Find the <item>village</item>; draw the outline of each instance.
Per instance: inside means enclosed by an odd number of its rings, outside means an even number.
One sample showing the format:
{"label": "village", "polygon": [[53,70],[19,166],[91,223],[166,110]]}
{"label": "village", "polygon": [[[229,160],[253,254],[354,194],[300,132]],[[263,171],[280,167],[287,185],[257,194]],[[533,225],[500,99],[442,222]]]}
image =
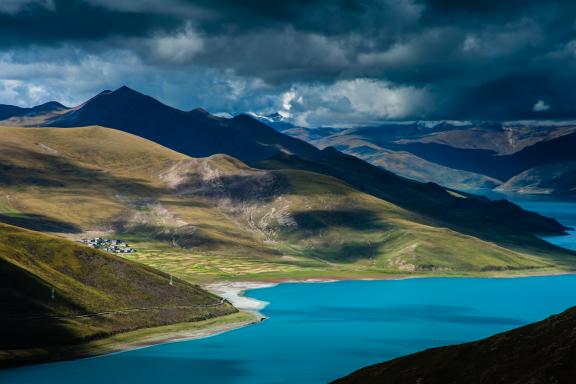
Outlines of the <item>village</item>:
{"label": "village", "polygon": [[113,253],[135,253],[136,249],[129,246],[129,244],[121,240],[115,239],[106,239],[99,237],[89,239],[82,239],[80,242],[90,247],[106,251]]}

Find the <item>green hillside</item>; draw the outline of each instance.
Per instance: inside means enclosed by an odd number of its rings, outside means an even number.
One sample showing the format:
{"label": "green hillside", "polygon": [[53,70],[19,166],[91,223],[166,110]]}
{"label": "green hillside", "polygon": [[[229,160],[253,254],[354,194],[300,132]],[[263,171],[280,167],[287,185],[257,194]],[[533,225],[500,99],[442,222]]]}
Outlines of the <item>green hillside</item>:
{"label": "green hillside", "polygon": [[[528,232],[535,228],[553,231],[562,230],[556,222],[523,213],[488,220],[486,215],[496,215],[494,204],[468,207],[470,199],[463,195],[450,195],[442,189],[406,181],[391,174],[372,174],[364,168],[350,169],[350,161],[326,163],[320,160],[312,167],[299,167],[292,163],[267,170],[252,168],[231,157],[220,155],[199,159],[191,158],[127,133],[99,127],[80,128],[1,128],[0,155],[0,221],[43,231],[56,232],[73,239],[95,236],[121,238],[129,241],[140,251],[124,256],[193,281],[258,278],[375,276],[392,273],[537,273],[573,269],[572,253],[548,245]],[[486,224],[475,234],[470,228],[480,220],[499,226],[495,232]],[[522,225],[530,224],[524,232],[515,226],[514,218]],[[340,163],[340,172],[328,175]]]}
{"label": "green hillside", "polygon": [[177,279],[170,285],[168,275],[148,267],[62,239],[0,223],[0,304],[3,314],[0,320],[0,367],[27,362],[90,354],[86,343],[129,331],[178,323],[203,321],[236,313],[236,309],[218,297],[190,283]]}

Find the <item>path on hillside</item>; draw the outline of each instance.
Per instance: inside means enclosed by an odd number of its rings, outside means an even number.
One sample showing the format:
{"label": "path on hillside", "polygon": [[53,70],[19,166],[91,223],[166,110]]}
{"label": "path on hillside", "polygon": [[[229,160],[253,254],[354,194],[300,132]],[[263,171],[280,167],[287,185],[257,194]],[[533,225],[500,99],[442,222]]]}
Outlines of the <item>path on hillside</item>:
{"label": "path on hillside", "polygon": [[55,319],[63,319],[78,318],[93,317],[105,315],[125,314],[135,312],[153,310],[189,309],[194,308],[206,308],[215,307],[229,302],[225,298],[221,298],[217,303],[198,305],[187,305],[167,307],[162,307],[158,306],[154,307],[132,308],[127,308],[118,310],[98,312],[64,316],[52,315],[44,315],[18,316],[4,316],[0,317],[0,321],[5,320],[29,320],[46,318]]}

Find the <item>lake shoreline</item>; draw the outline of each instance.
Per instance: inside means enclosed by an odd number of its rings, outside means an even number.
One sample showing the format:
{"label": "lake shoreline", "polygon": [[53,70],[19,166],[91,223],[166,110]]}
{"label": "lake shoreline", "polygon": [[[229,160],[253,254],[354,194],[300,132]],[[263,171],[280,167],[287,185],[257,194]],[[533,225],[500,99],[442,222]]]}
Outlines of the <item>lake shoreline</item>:
{"label": "lake shoreline", "polygon": [[61,346],[57,348],[47,349],[42,348],[27,350],[0,351],[0,370],[20,367],[35,364],[43,364],[81,359],[92,358],[145,348],[168,343],[199,339],[215,336],[219,334],[248,326],[257,324],[265,319],[257,313],[239,312],[232,314],[196,322],[180,323],[156,327],[145,328],[121,333],[82,344]]}
{"label": "lake shoreline", "polygon": [[267,288],[271,288],[281,284],[300,284],[327,283],[349,281],[384,281],[435,278],[508,278],[543,277],[575,274],[575,272],[550,272],[538,274],[461,275],[384,275],[376,277],[348,278],[344,277],[332,278],[316,278],[296,279],[286,278],[238,281],[223,281],[206,284],[203,287],[227,300],[241,311],[234,314],[198,322],[180,323],[164,326],[140,329],[119,334],[79,345],[60,347],[54,350],[46,350],[38,349],[30,351],[16,351],[18,358],[10,358],[10,351],[2,351],[5,356],[0,353],[0,361],[8,358],[8,362],[0,363],[0,369],[9,369],[34,364],[41,364],[97,357],[150,347],[162,344],[199,339],[215,336],[251,325],[255,325],[267,319],[260,311],[270,303],[247,297],[245,293],[251,290]]}
{"label": "lake shoreline", "polygon": [[[272,287],[284,283],[326,283],[344,281],[379,281],[400,280],[430,278],[514,278],[539,277],[569,275],[576,274],[576,270],[572,271],[568,271],[548,270],[549,271],[515,273],[508,271],[504,271],[488,273],[463,274],[418,274],[377,274],[370,276],[328,276],[304,278],[285,277],[257,278],[250,276],[245,279],[231,280],[223,280],[204,284],[203,287],[221,296],[218,291],[219,287],[228,287],[232,295],[243,297],[241,292],[253,289]],[[236,285],[239,292],[233,292]],[[212,290],[211,287],[216,287],[216,290]]]}

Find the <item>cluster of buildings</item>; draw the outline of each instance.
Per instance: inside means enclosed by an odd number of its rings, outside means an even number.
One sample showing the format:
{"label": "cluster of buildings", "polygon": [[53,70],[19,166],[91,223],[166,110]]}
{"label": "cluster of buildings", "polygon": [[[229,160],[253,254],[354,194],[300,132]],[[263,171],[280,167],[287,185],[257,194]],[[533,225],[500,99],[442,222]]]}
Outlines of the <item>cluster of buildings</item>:
{"label": "cluster of buildings", "polygon": [[106,239],[99,237],[91,239],[82,239],[81,242],[86,245],[90,247],[114,253],[132,253],[136,252],[136,249],[131,247],[125,242],[121,240],[113,239]]}

